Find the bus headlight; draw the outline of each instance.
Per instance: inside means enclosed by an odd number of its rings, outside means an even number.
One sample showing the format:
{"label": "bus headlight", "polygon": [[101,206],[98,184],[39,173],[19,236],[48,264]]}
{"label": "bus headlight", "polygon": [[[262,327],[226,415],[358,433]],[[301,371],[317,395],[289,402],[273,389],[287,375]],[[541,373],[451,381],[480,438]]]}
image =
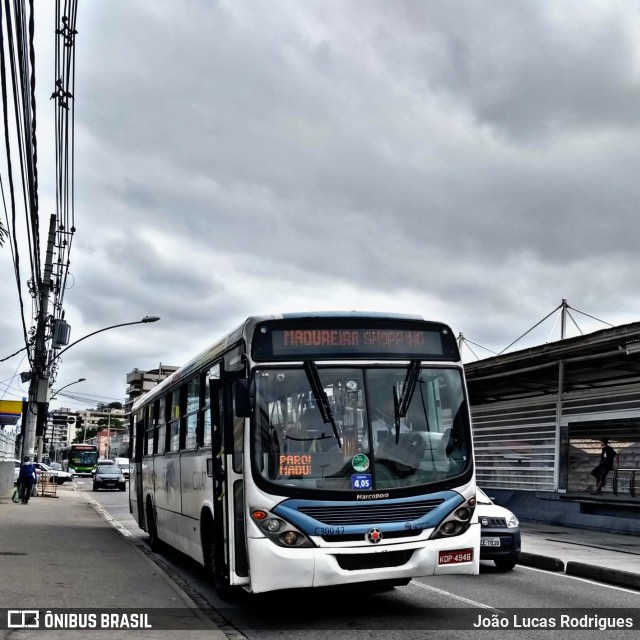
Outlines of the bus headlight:
{"label": "bus headlight", "polygon": [[264,509],[251,509],[250,513],[253,520],[258,526],[260,530],[266,537],[279,546],[288,547],[312,547],[314,546],[307,536],[294,526],[285,520]]}
{"label": "bus headlight", "polygon": [[440,525],[436,528],[431,536],[431,539],[456,536],[461,534],[469,528],[476,502],[474,498],[470,498],[466,503],[458,507],[443,520]]}
{"label": "bus headlight", "polygon": [[281,536],[281,540],[288,546],[295,546],[298,539],[297,534],[293,531],[289,531]]}
{"label": "bus headlight", "polygon": [[277,519],[273,518],[271,518],[264,523],[263,527],[270,532],[275,532],[279,531],[281,525],[281,521]]}

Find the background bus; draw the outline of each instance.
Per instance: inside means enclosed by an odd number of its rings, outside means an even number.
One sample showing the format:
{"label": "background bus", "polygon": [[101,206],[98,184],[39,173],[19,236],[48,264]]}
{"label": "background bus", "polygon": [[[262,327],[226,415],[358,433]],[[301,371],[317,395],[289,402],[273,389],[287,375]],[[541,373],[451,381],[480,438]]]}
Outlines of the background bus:
{"label": "background bus", "polygon": [[154,545],[160,540],[191,556],[207,568],[223,598],[237,586],[256,593],[280,589],[368,582],[401,585],[416,576],[479,573],[479,529],[475,512],[475,480],[471,427],[462,365],[453,331],[444,325],[413,316],[347,313],[253,317],[169,377],[134,404],[131,423],[133,450],[129,508]]}
{"label": "background bus", "polygon": [[71,444],[68,450],[68,457],[66,461],[66,470],[77,475],[90,475],[97,463],[98,457],[98,449],[96,445],[82,444]]}

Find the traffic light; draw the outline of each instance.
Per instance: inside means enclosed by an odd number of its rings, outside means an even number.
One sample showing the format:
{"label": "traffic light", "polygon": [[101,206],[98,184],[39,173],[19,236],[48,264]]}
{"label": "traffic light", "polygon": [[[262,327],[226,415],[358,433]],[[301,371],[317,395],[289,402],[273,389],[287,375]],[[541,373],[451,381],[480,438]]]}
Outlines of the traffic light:
{"label": "traffic light", "polygon": [[52,413],[50,419],[53,426],[53,433],[57,433],[66,432],[67,428],[75,423],[76,423],[76,416],[72,414],[66,413]]}
{"label": "traffic light", "polygon": [[73,417],[68,414],[64,413],[53,413],[51,416],[51,421],[55,427],[66,427],[68,423],[68,419]]}

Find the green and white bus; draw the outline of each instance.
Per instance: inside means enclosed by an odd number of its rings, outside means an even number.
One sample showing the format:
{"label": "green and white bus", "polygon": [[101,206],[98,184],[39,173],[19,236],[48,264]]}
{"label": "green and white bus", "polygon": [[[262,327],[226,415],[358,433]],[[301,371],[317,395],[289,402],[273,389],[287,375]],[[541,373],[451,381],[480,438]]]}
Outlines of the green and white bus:
{"label": "green and white bus", "polygon": [[97,463],[98,457],[98,449],[96,445],[84,444],[71,444],[68,451],[67,467],[66,471],[79,475],[91,475]]}

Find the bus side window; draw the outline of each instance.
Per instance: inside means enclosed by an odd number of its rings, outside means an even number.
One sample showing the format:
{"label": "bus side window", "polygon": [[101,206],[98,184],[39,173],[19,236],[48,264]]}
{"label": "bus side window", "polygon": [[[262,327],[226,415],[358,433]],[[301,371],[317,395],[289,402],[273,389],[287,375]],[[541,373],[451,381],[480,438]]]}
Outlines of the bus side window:
{"label": "bus side window", "polygon": [[[211,388],[211,381],[219,381],[220,377],[220,366],[218,363],[205,373],[204,380],[203,430],[200,443],[202,446],[207,447],[212,445],[212,433],[213,425],[220,425],[219,404],[215,398],[212,403]],[[213,411],[217,411],[219,415],[212,415]]]}
{"label": "bus side window", "polygon": [[168,451],[172,452],[179,451],[180,447],[180,389],[175,389],[171,394],[170,414],[169,431],[169,444]]}
{"label": "bus side window", "polygon": [[184,449],[195,449],[197,442],[197,428],[200,405],[200,378],[199,374],[188,381],[186,392],[186,408],[185,412],[186,416],[186,429]]}
{"label": "bus side window", "polygon": [[145,454],[150,455],[154,453],[155,435],[155,422],[153,418],[153,405],[147,407],[144,417],[144,427],[146,431],[146,441]]}
{"label": "bus side window", "polygon": [[158,425],[157,438],[157,454],[164,454],[166,450],[166,405],[167,397],[163,396],[156,404],[157,408],[157,421]]}

